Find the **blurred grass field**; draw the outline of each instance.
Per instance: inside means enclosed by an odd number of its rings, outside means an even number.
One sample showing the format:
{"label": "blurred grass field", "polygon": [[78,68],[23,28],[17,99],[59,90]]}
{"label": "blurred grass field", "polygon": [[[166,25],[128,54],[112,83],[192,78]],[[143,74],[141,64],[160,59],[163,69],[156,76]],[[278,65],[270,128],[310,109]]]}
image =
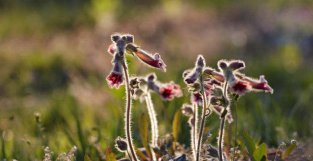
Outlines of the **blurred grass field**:
{"label": "blurred grass field", "polygon": [[[78,148],[77,160],[83,160],[85,154],[96,160],[104,160],[105,151],[110,147],[115,153],[114,144],[115,137],[123,135],[124,89],[109,89],[105,79],[111,68],[111,56],[105,52],[110,42],[110,35],[115,32],[124,32],[133,34],[137,44],[153,52],[159,52],[167,66],[167,73],[148,68],[129,56],[130,74],[145,75],[154,71],[162,82],[173,80],[181,85],[184,90],[184,96],[171,102],[165,102],[152,94],[158,116],[161,136],[170,132],[175,111],[179,110],[182,104],[190,100],[181,76],[183,71],[193,66],[197,54],[203,54],[209,66],[215,67],[218,59],[243,59],[247,66],[245,74],[255,77],[263,73],[275,91],[273,95],[261,93],[247,95],[240,99],[237,107],[239,131],[245,130],[256,139],[266,143],[271,147],[276,147],[282,142],[290,142],[293,138],[303,143],[312,138],[313,131],[313,4],[310,0],[291,1],[274,0],[269,2],[257,1],[252,2],[248,1],[234,2],[214,0],[210,2],[204,0],[188,1],[172,0],[174,1],[156,0],[151,1],[137,0],[133,1],[125,0],[112,1],[108,0],[51,0],[47,1],[33,0],[0,0],[0,130],[2,134],[0,152],[0,158],[23,160],[42,160],[44,153],[44,147],[49,146],[55,159],[59,153],[68,152],[75,144]],[[145,105],[135,101],[133,111],[133,128],[136,146],[142,145],[138,134],[142,114],[146,112]],[[189,145],[189,129],[186,118],[182,116],[179,142]],[[218,125],[217,117],[208,119],[208,126],[213,133],[217,133]]]}

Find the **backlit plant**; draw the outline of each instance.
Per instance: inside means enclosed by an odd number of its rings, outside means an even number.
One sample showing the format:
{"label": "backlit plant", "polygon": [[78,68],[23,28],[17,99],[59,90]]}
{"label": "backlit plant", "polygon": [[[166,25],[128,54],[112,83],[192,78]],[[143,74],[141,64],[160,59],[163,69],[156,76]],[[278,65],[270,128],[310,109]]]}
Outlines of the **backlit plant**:
{"label": "backlit plant", "polygon": [[[232,148],[232,154],[230,154],[229,149],[225,150],[224,145],[225,125],[227,121],[230,125],[237,117],[233,119],[232,111],[234,103],[241,97],[250,92],[262,92],[274,93],[272,89],[263,75],[259,76],[259,80],[243,75],[242,71],[245,67],[245,63],[241,60],[219,60],[217,64],[218,69],[206,66],[206,62],[203,56],[199,55],[193,68],[184,71],[182,75],[184,81],[190,94],[190,103],[186,103],[182,105],[181,112],[185,115],[189,117],[188,123],[190,127],[190,149],[179,143],[174,138],[175,132],[161,137],[159,135],[157,116],[151,96],[151,93],[155,93],[160,96],[163,101],[170,101],[177,97],[182,97],[181,87],[173,82],[163,83],[157,80],[156,74],[149,74],[146,76],[139,76],[135,75],[129,77],[125,54],[131,54],[139,58],[140,61],[151,67],[166,71],[166,66],[158,53],[151,54],[134,44],[134,36],[127,34],[115,34],[111,36],[112,43],[109,47],[108,51],[113,57],[112,63],[113,67],[111,73],[107,76],[107,80],[110,87],[117,88],[124,84],[126,89],[125,130],[126,138],[118,137],[115,141],[116,148],[121,152],[125,153],[126,158],[121,160],[136,160],[165,161],[170,160],[177,161],[192,160],[196,161],[205,160],[217,160],[221,161],[239,159],[234,157],[237,156],[236,147]],[[151,136],[150,145],[143,148],[135,148],[133,142],[131,127],[131,113],[132,109],[131,104],[131,100],[140,100],[140,102],[145,102],[150,122]],[[220,123],[217,142],[217,147],[204,142],[204,132],[206,120],[214,113],[220,117]],[[254,144],[249,135],[243,134],[248,139],[247,148],[250,153],[248,157],[254,157],[254,160],[261,160],[270,155],[266,153],[266,148],[265,144],[260,145]],[[175,113],[173,126],[177,126],[177,118]],[[112,156],[110,160],[116,160]],[[241,158],[246,158],[246,156],[241,156]]]}

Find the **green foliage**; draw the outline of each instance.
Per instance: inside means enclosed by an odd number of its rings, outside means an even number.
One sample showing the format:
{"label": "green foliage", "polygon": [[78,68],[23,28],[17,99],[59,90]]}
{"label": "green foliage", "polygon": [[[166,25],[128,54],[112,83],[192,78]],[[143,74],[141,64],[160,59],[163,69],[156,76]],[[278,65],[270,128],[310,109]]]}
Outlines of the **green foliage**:
{"label": "green foliage", "polygon": [[179,109],[177,112],[176,110],[174,117],[172,125],[172,132],[174,139],[174,141],[177,141],[178,139],[179,134],[180,130],[180,126],[181,122],[180,123],[181,116],[181,112]]}
{"label": "green foliage", "polygon": [[253,153],[253,157],[255,161],[267,161],[267,150],[266,145],[267,144],[263,143],[257,147]]}
{"label": "green foliage", "polygon": [[243,144],[246,148],[251,158],[253,158],[253,155],[256,149],[256,144],[252,137],[250,136],[248,132],[244,131],[242,133],[242,140],[244,144]]}
{"label": "green foliage", "polygon": [[295,143],[293,143],[289,145],[283,153],[282,155],[282,159],[286,159],[294,150],[297,146]]}

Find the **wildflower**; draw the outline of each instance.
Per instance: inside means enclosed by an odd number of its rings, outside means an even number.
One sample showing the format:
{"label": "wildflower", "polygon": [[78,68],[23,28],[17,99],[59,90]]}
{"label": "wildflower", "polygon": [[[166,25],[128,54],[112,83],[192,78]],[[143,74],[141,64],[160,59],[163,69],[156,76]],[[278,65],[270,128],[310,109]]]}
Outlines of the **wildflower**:
{"label": "wildflower", "polygon": [[135,54],[141,61],[150,66],[156,68],[163,70],[165,73],[166,69],[166,66],[161,57],[158,53],[152,54],[138,47],[133,44],[128,44],[127,49],[131,52]]}
{"label": "wildflower", "polygon": [[251,86],[252,90],[257,91],[263,91],[268,92],[272,94],[274,91],[269,85],[264,75],[261,75],[259,78],[259,80],[254,79],[249,77],[243,77],[241,78],[242,80],[247,82]]}
{"label": "wildflower", "polygon": [[106,78],[107,81],[110,87],[113,88],[111,87],[119,88],[119,87],[123,82],[124,78],[123,73],[123,69],[121,59],[118,55],[115,55],[114,58],[113,63],[112,61],[113,67],[113,68],[111,72]]}
{"label": "wildflower", "polygon": [[170,84],[163,84],[159,89],[159,93],[161,97],[165,100],[171,100],[175,97],[180,97],[182,96],[182,92],[179,85],[176,84],[172,82],[168,83]]}
{"label": "wildflower", "polygon": [[231,92],[241,96],[242,95],[243,95],[248,92],[251,91],[251,87],[250,84],[247,84],[249,83],[241,80],[236,80],[234,81],[230,84],[229,84]]}
{"label": "wildflower", "polygon": [[198,78],[199,78],[203,71],[204,65],[205,67],[205,62],[203,56],[201,55],[199,56],[198,57],[196,61],[195,66],[195,67],[192,71],[188,70],[184,72],[183,77],[185,78],[184,80],[186,84],[191,84],[195,83]]}

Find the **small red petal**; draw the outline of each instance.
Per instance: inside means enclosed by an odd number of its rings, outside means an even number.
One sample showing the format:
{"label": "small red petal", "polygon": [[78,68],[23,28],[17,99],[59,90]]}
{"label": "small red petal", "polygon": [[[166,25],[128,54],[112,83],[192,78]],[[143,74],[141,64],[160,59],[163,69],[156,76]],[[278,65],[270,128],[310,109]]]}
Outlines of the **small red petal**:
{"label": "small red petal", "polygon": [[108,48],[107,52],[108,50],[108,54],[109,52],[111,55],[115,55],[114,54],[116,50],[116,48],[115,44],[111,44]]}
{"label": "small red petal", "polygon": [[249,91],[251,87],[249,85],[247,82],[239,80],[240,81],[236,81],[231,87],[231,90],[235,93],[239,95],[242,95]]}
{"label": "small red petal", "polygon": [[106,79],[108,83],[111,88],[119,88],[119,87],[123,82],[123,77],[122,73],[111,72],[110,75],[108,75]]}

